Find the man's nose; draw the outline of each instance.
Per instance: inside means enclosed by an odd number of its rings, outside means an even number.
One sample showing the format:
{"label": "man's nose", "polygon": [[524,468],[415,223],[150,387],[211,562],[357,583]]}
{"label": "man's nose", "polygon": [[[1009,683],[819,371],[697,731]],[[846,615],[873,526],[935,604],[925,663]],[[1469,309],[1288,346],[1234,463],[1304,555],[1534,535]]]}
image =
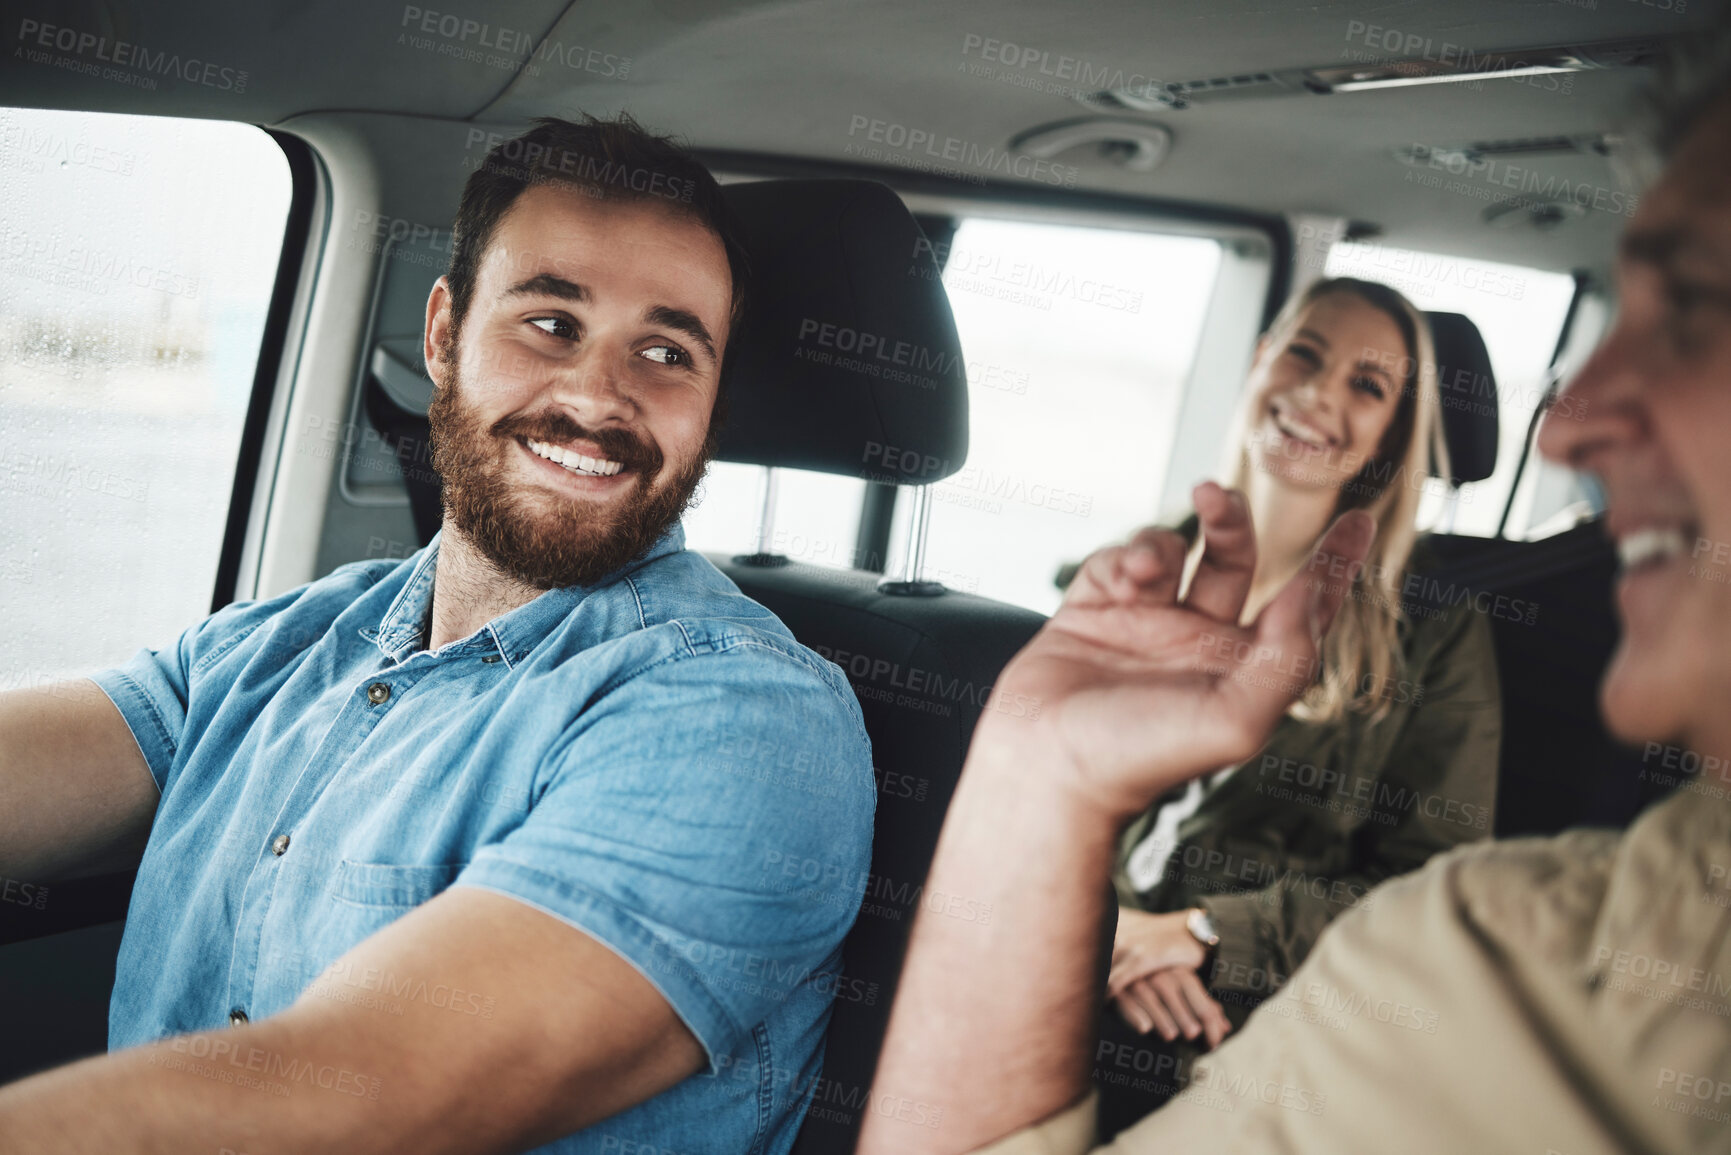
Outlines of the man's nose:
{"label": "man's nose", "polygon": [[599,350],[590,349],[554,378],[553,389],[554,399],[570,407],[581,423],[593,427],[612,419],[627,420],[635,413],[636,405],[621,368]]}
{"label": "man's nose", "polygon": [[1541,424],[1537,441],[1539,451],[1549,461],[1578,470],[1592,470],[1594,460],[1603,452],[1627,441],[1639,432],[1642,420],[1638,402],[1642,386],[1640,363],[1635,354],[1640,337],[1626,324],[1618,324],[1578,371],[1555,396]]}

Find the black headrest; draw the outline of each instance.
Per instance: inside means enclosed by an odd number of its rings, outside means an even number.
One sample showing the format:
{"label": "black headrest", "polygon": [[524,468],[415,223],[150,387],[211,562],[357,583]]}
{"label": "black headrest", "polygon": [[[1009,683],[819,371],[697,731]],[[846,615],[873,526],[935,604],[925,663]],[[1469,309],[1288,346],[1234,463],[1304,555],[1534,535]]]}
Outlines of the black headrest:
{"label": "black headrest", "polygon": [[752,273],[746,318],[733,343],[727,382],[728,412],[717,455],[720,460],[811,470],[891,482],[921,484],[944,479],[961,468],[966,457],[968,420],[965,364],[957,331],[931,247],[902,201],[886,185],[860,180],[778,180],[727,185],[723,192],[740,221]]}
{"label": "black headrest", "polygon": [[1498,392],[1488,351],[1476,325],[1463,314],[1443,312],[1427,312],[1435,348],[1443,433],[1450,460],[1451,483],[1456,486],[1489,478],[1494,471],[1498,452],[1499,426]]}

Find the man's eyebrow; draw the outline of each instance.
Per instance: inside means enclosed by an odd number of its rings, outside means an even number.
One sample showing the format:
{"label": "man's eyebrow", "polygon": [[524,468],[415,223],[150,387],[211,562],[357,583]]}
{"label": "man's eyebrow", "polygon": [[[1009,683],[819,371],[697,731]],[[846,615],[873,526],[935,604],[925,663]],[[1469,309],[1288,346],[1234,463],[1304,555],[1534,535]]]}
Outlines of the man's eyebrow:
{"label": "man's eyebrow", "polygon": [[509,297],[528,295],[547,296],[582,304],[591,301],[591,293],[586,287],[578,283],[550,273],[540,273],[512,286],[502,295]]}
{"label": "man's eyebrow", "polygon": [[1657,230],[1651,229],[1626,233],[1619,244],[1619,254],[1625,261],[1662,266],[1682,247],[1684,240],[1681,230],[1674,228]]}
{"label": "man's eyebrow", "polygon": [[644,314],[646,323],[683,333],[700,346],[712,363],[717,359],[715,343],[707,328],[696,315],[687,310],[666,306],[654,306]]}

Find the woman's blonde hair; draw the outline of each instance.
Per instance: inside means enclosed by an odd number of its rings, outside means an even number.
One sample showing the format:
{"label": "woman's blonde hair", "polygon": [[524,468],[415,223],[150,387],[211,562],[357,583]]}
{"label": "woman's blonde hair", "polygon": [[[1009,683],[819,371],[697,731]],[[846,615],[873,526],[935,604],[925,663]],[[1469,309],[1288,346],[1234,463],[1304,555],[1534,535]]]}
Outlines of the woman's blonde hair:
{"label": "woman's blonde hair", "polygon": [[[1407,356],[1389,369],[1400,382],[1400,402],[1379,446],[1353,478],[1341,487],[1334,514],[1365,508],[1377,521],[1377,533],[1364,565],[1354,574],[1338,615],[1322,646],[1322,677],[1289,711],[1294,717],[1313,722],[1333,722],[1350,710],[1380,718],[1392,703],[1405,663],[1400,629],[1404,616],[1400,594],[1416,535],[1416,515],[1426,480],[1433,474],[1448,477],[1447,450],[1443,440],[1433,341],[1427,319],[1400,292],[1380,283],[1342,277],[1319,279],[1287,301],[1264,335],[1277,351],[1308,307],[1324,295],[1350,293],[1393,319],[1406,342]],[[1255,398],[1248,390],[1239,408],[1223,471],[1233,488],[1245,489],[1251,466],[1248,440],[1256,425]],[[1312,580],[1328,580],[1335,575],[1319,574]]]}

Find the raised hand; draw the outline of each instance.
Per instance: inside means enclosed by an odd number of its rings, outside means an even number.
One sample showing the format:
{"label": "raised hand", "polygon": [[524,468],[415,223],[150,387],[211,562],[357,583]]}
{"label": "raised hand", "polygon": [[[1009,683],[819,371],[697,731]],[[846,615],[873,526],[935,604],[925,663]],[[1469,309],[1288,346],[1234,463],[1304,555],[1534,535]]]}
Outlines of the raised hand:
{"label": "raised hand", "polygon": [[1244,497],[1207,482],[1193,492],[1205,548],[1185,596],[1178,598],[1187,550],[1182,537],[1170,531],[1145,529],[1125,544],[1099,550],[1085,561],[1056,614],[1006,668],[997,685],[999,695],[1027,695],[1041,704],[1036,718],[987,713],[975,742],[1014,749],[1064,778],[1080,800],[1127,820],[1164,791],[1202,774],[1241,761],[1260,748],[1286,708],[1316,678],[1319,643],[1350,586],[1349,578],[1369,550],[1375,521],[1362,511],[1344,514],[1327,531],[1308,564],[1247,627],[1238,623],[1255,571],[1255,538]]}

